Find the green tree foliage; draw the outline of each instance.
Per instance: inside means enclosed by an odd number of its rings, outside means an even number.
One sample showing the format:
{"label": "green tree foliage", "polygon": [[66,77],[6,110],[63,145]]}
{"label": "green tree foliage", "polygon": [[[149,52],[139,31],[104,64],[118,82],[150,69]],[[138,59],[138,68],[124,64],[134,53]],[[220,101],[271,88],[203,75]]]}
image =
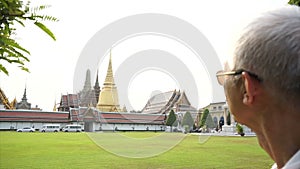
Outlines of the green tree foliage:
{"label": "green tree foliage", "polygon": [[295,5],[300,6],[300,0],[289,0],[288,4],[293,5]]}
{"label": "green tree foliage", "polygon": [[9,72],[3,64],[4,61],[10,64],[16,64],[23,70],[29,72],[29,69],[25,67],[25,63],[30,61],[26,55],[30,55],[30,52],[20,45],[13,39],[12,35],[16,35],[16,28],[13,26],[17,23],[25,27],[25,21],[30,21],[48,35],[54,40],[56,40],[54,35],[41,21],[53,21],[55,22],[59,20],[54,17],[46,15],[40,15],[36,13],[51,6],[39,6],[34,8],[30,8],[30,2],[25,4],[20,0],[0,0],[0,48],[0,71],[9,76]]}
{"label": "green tree foliage", "polygon": [[171,132],[172,130],[172,126],[174,126],[174,122],[176,121],[176,116],[173,110],[172,109],[169,113],[169,114],[166,121],[166,126],[170,126],[171,128]]}
{"label": "green tree foliage", "polygon": [[172,126],[176,126],[174,127],[178,126],[178,122],[179,124],[177,117],[175,121],[172,125]]}
{"label": "green tree foliage", "polygon": [[189,130],[194,124],[194,121],[192,117],[190,112],[186,112],[183,117],[182,124],[180,125],[184,126],[188,126]]}
{"label": "green tree foliage", "polygon": [[242,126],[238,123],[236,125],[236,130],[238,133],[239,134],[242,136],[246,135],[245,134]]}
{"label": "green tree foliage", "polygon": [[229,110],[226,118],[227,125],[231,125],[231,114]]}
{"label": "green tree foliage", "polygon": [[200,126],[200,128],[204,126],[208,115],[209,114],[209,110],[207,109],[205,109],[201,117],[200,122],[199,128]]}
{"label": "green tree foliage", "polygon": [[210,113],[208,113],[207,118],[205,124],[207,128],[215,128],[216,126],[214,122]]}

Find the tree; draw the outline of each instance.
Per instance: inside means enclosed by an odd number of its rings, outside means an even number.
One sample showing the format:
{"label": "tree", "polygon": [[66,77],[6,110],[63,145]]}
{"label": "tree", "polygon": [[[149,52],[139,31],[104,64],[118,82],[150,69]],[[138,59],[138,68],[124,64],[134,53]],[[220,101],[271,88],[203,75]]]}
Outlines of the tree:
{"label": "tree", "polygon": [[215,128],[216,127],[214,122],[210,113],[208,113],[208,114],[205,124],[207,128]]}
{"label": "tree", "polygon": [[176,125],[177,127],[179,123],[177,117],[175,121],[176,122],[173,122],[172,126],[176,127]]}
{"label": "tree", "polygon": [[188,129],[191,129],[192,125],[193,127],[194,121],[190,113],[191,112],[186,112],[183,117],[182,124],[183,128],[184,126],[188,126]]}
{"label": "tree", "polygon": [[227,125],[231,125],[231,114],[229,110],[226,118],[226,121]]}
{"label": "tree", "polygon": [[208,115],[209,114],[209,110],[207,109],[205,109],[204,112],[201,117],[200,122],[200,127],[199,125],[200,128],[204,126]]}
{"label": "tree", "polygon": [[166,126],[170,126],[171,128],[171,133],[172,131],[172,127],[174,123],[176,120],[176,116],[173,110],[172,109],[169,113],[169,114],[166,121]]}
{"label": "tree", "polygon": [[293,5],[295,5],[300,6],[300,0],[289,0],[288,4]]}
{"label": "tree", "polygon": [[[10,64],[16,64],[23,70],[29,72],[29,68],[25,67],[25,63],[30,61],[26,55],[30,55],[30,52],[20,45],[14,40],[12,36],[16,34],[16,27],[12,27],[17,23],[25,27],[25,21],[30,21],[48,35],[54,40],[56,40],[54,35],[41,21],[51,21],[55,22],[59,20],[54,17],[46,15],[40,15],[36,13],[51,6],[39,6],[34,8],[30,8],[30,2],[24,5],[21,0],[0,0],[0,48],[0,61],[2,62],[6,62]],[[0,71],[9,76],[9,73],[5,66],[1,63],[0,64]]]}
{"label": "tree", "polygon": [[245,134],[242,126],[238,123],[236,125],[236,129],[239,135],[240,134],[242,136],[246,135]]}

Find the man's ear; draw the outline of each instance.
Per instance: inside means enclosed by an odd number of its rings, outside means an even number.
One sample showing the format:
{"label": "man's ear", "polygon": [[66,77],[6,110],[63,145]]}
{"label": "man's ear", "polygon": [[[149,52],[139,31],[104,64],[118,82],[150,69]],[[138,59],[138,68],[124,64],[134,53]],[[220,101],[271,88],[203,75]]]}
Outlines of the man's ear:
{"label": "man's ear", "polygon": [[255,79],[251,78],[251,77],[247,72],[243,72],[242,74],[244,89],[245,89],[245,93],[243,95],[243,103],[246,105],[251,106],[253,103],[257,94],[257,85],[258,85]]}

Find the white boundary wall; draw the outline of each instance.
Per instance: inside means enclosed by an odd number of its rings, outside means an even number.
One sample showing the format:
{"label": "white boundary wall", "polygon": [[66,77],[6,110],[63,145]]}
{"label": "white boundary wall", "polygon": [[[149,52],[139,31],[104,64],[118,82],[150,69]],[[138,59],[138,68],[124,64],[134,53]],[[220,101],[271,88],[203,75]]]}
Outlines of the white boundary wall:
{"label": "white boundary wall", "polygon": [[128,131],[164,131],[165,129],[164,125],[160,125],[140,124],[101,124],[98,130],[107,131],[107,130],[114,131],[118,130],[119,131],[123,131],[121,130]]}
{"label": "white boundary wall", "polygon": [[68,124],[69,123],[55,123],[39,122],[0,122],[0,130],[10,130],[8,129],[14,130],[19,129],[25,127],[32,127],[36,129],[36,130],[39,129],[39,130],[41,129],[43,125],[48,124],[57,124],[61,126],[59,127],[62,127]]}

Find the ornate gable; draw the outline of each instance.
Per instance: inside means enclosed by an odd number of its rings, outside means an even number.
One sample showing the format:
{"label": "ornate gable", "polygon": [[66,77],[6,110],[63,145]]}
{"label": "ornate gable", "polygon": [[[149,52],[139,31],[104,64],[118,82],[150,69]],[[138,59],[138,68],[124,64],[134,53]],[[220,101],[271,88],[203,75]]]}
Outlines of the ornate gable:
{"label": "ornate gable", "polygon": [[8,99],[0,87],[0,104],[3,104],[6,109],[12,109],[15,107],[12,107],[12,106]]}
{"label": "ornate gable", "polygon": [[186,92],[182,92],[182,94],[178,103],[182,105],[191,105],[185,93]]}

